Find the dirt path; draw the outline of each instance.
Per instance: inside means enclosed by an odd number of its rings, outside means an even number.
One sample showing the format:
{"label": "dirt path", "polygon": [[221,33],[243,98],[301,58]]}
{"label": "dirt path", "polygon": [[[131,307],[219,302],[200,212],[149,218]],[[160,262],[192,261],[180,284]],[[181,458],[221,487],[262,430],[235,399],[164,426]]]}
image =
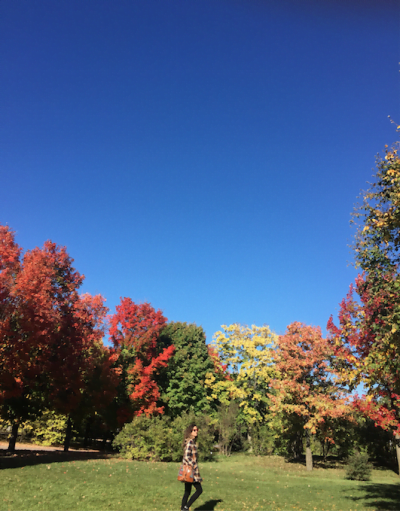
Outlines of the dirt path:
{"label": "dirt path", "polygon": [[[24,443],[16,442],[16,452],[21,450],[24,451],[43,451],[58,452],[63,451],[63,447],[61,446],[56,447],[52,446],[47,446],[39,445],[28,443]],[[89,449],[76,449],[70,448],[68,452],[96,452],[96,453],[100,452],[99,450]],[[5,451],[8,447],[8,442],[0,441],[0,449]]]}
{"label": "dirt path", "polygon": [[93,460],[108,459],[116,455],[102,451],[91,449],[70,449],[65,453],[62,446],[58,447],[46,446],[31,444],[17,442],[15,452],[11,453],[7,451],[8,443],[4,442],[0,442],[0,469],[17,468],[25,466],[34,465],[45,463],[45,464],[77,460],[81,461],[88,460]]}

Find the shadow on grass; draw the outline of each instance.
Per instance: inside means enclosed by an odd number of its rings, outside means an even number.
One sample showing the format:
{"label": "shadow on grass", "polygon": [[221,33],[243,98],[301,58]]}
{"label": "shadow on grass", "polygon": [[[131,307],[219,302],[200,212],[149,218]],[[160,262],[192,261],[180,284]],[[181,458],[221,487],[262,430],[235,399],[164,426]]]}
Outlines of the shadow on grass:
{"label": "shadow on grass", "polygon": [[[325,459],[321,456],[313,455],[313,465],[315,468],[326,469],[331,469],[338,468],[345,469],[347,465],[348,461],[346,458],[340,458],[336,456],[329,456]],[[392,460],[378,459],[373,459],[369,461],[372,463],[374,470],[381,470],[379,471],[391,470],[398,475],[397,463]],[[301,456],[300,458],[286,458],[286,462],[292,464],[296,465],[301,465],[306,467],[306,463],[305,456]],[[398,508],[400,511],[400,504]]]}
{"label": "shadow on grass", "polygon": [[[385,511],[398,511],[400,508],[400,484],[369,483],[362,487],[363,495],[358,497],[356,496],[346,496],[344,497],[355,502],[362,501],[362,506],[366,508],[370,507],[376,510]],[[347,490],[351,492],[355,490]]]}
{"label": "shadow on grass", "polygon": [[96,459],[107,459],[114,456],[112,454],[96,451],[72,451],[65,453],[62,449],[58,450],[49,451],[34,449],[17,450],[13,453],[7,452],[6,450],[0,449],[0,469],[17,468],[42,464],[48,464],[56,462],[75,461],[84,461]]}
{"label": "shadow on grass", "polygon": [[213,499],[214,500],[209,500],[200,506],[195,508],[195,511],[214,511],[218,503],[222,502],[221,498],[217,500]]}
{"label": "shadow on grass", "polygon": [[[340,459],[335,456],[327,456],[325,460],[322,456],[313,455],[313,466],[316,468],[328,469],[335,468],[342,468],[346,465],[346,460]],[[286,463],[301,465],[305,467],[306,463],[305,456],[302,456],[298,458],[286,458]]]}

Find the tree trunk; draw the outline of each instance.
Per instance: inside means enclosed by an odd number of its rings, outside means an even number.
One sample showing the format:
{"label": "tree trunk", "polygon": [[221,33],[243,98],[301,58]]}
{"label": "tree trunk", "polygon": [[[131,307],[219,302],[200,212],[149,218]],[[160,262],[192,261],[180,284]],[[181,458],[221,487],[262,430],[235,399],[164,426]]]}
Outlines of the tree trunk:
{"label": "tree trunk", "polygon": [[86,422],[85,433],[84,440],[83,444],[84,448],[87,448],[89,444],[90,435],[91,431],[91,418],[88,418]]}
{"label": "tree trunk", "polygon": [[251,453],[253,452],[252,439],[250,432],[248,430],[247,435],[247,439],[249,443],[249,447],[250,445],[248,452]]}
{"label": "tree trunk", "polygon": [[395,437],[396,452],[398,465],[398,473],[400,476],[400,435],[396,434]]}
{"label": "tree trunk", "polygon": [[306,467],[307,471],[312,471],[313,469],[313,459],[311,449],[311,436],[309,430],[307,430],[306,435]]}
{"label": "tree trunk", "polygon": [[15,445],[17,440],[18,434],[19,425],[18,422],[14,422],[12,425],[12,429],[11,434],[9,441],[8,451],[10,452],[14,452],[15,450]]}
{"label": "tree trunk", "polygon": [[71,436],[72,432],[72,423],[71,418],[72,417],[68,416],[67,425],[64,443],[64,452],[68,452],[70,445]]}
{"label": "tree trunk", "polygon": [[326,462],[327,458],[330,448],[330,443],[324,441],[323,448],[323,456],[324,462]]}

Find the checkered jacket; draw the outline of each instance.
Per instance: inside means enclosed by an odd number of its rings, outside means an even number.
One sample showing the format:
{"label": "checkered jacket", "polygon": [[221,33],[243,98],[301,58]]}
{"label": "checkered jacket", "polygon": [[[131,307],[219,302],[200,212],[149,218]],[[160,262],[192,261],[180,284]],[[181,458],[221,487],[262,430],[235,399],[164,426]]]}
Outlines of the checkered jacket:
{"label": "checkered jacket", "polygon": [[184,450],[184,454],[182,462],[183,464],[190,465],[193,469],[194,478],[194,482],[202,482],[202,479],[200,475],[198,466],[197,462],[198,458],[198,452],[197,447],[195,443],[192,439],[186,441]]}

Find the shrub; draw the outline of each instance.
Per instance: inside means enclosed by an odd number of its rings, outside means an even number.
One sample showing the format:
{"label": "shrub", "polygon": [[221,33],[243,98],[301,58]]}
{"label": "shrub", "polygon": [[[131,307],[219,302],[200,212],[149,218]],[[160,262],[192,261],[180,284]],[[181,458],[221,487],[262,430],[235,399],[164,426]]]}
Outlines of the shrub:
{"label": "shrub", "polygon": [[371,473],[372,469],[372,465],[368,461],[368,454],[364,452],[356,452],[353,456],[349,457],[346,470],[346,478],[349,479],[361,481],[366,481],[370,480]]}
{"label": "shrub", "polygon": [[156,418],[148,417],[142,415],[133,418],[132,422],[125,424],[121,431],[116,437],[113,442],[113,446],[118,448],[123,457],[141,460],[151,460],[157,458],[156,446],[162,449],[162,442],[157,442],[157,438],[153,437],[154,433],[160,433],[157,429]]}
{"label": "shrub", "polygon": [[183,433],[186,428],[191,422],[195,422],[198,426],[199,430],[198,447],[199,445],[199,459],[204,460],[211,459],[213,455],[212,452],[214,441],[213,429],[207,416],[195,416],[191,412],[173,420],[168,415],[147,417],[143,415],[135,417],[130,423],[125,424],[122,430],[115,438],[112,445],[117,448],[123,457],[139,460],[170,461],[181,461],[183,452],[182,446]]}
{"label": "shrub", "polygon": [[[23,429],[26,434],[30,436],[32,442],[48,446],[53,445],[62,445],[64,441],[67,421],[67,417],[50,410],[46,410],[40,417],[33,421],[26,421],[23,425]],[[72,435],[76,438],[77,432],[73,427]]]}
{"label": "shrub", "polygon": [[217,423],[216,425],[218,433],[218,445],[220,453],[230,457],[233,444],[239,435],[239,427],[238,423],[239,407],[237,403],[232,401],[227,405],[223,405],[219,406],[216,416],[217,418]]}
{"label": "shrub", "polygon": [[274,450],[274,435],[270,428],[266,425],[257,425],[252,427],[251,434],[251,445],[253,454],[258,456],[267,455],[271,455]]}

